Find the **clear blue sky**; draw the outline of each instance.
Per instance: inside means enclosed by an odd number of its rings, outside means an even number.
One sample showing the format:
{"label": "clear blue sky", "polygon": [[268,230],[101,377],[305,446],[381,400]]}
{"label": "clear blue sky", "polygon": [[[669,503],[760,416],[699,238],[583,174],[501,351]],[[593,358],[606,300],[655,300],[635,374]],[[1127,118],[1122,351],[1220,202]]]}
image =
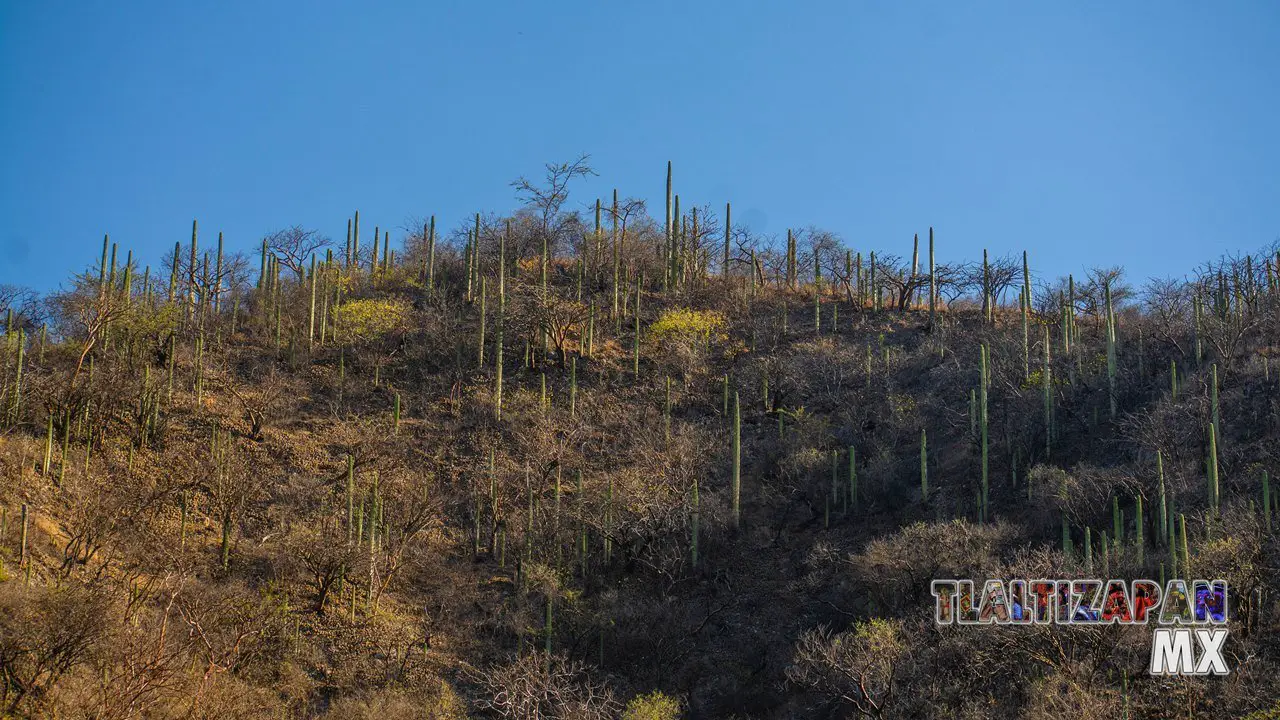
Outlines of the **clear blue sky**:
{"label": "clear blue sky", "polygon": [[1097,264],[1125,264],[1135,278],[1177,274],[1223,251],[1260,249],[1280,236],[1280,5],[1272,2],[827,2],[644,2],[1,2],[0,26],[0,281],[49,289],[96,260],[104,231],[152,264],[199,219],[206,240],[222,229],[231,247],[249,249],[268,230],[300,222],[341,240],[348,215],[358,207],[365,224],[401,227],[411,216],[434,213],[448,229],[476,210],[514,209],[511,179],[539,173],[543,163],[589,152],[601,176],[575,188],[571,203],[586,203],[615,186],[661,212],[666,159],[674,160],[677,190],[686,202],[734,203],[735,218],[767,233],[814,223],[858,246],[909,253],[911,234],[935,225],[942,259],[1029,250],[1036,273],[1047,277]]}

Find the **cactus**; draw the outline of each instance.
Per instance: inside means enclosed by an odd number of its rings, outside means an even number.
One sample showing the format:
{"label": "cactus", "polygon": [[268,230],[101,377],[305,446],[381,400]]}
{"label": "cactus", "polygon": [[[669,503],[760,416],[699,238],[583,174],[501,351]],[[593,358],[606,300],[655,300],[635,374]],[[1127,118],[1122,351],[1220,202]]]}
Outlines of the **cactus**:
{"label": "cactus", "polygon": [[1073,547],[1067,514],[1064,510],[1061,514],[1061,531],[1062,553],[1069,559],[1073,552]]}
{"label": "cactus", "polygon": [[640,348],[641,305],[642,282],[638,282],[636,286],[636,291],[634,313],[633,357],[633,378],[637,383],[639,380]]}
{"label": "cactus", "polygon": [[1269,534],[1272,530],[1271,492],[1268,471],[1262,470],[1262,507],[1264,518],[1264,527]]}
{"label": "cactus", "polygon": [[692,503],[690,516],[691,538],[691,563],[692,567],[697,568],[699,561],[700,508],[700,499],[698,482],[695,476],[692,482]]}
{"label": "cactus", "polygon": [[1187,533],[1186,520],[1185,514],[1179,514],[1179,522],[1181,534],[1181,548],[1182,554],[1181,565],[1185,578],[1191,578],[1191,568],[1189,548],[1189,541]]}
{"label": "cactus", "polygon": [[733,523],[735,530],[740,528],[741,461],[741,422],[739,396],[735,391],[734,396],[731,444],[732,464],[731,479],[732,513]]}
{"label": "cactus", "polygon": [[16,364],[13,384],[12,417],[11,425],[17,425],[20,419],[22,392],[22,374],[25,361],[25,331],[20,327],[17,334],[17,349]]}
{"label": "cactus", "polygon": [[848,502],[852,509],[856,511],[857,507],[857,493],[858,487],[857,478],[856,455],[856,447],[851,444],[848,448]]}
{"label": "cactus", "polygon": [[820,261],[818,252],[815,246],[814,261],[814,271],[815,275],[814,290],[814,312],[815,334],[820,334],[821,330],[821,306],[822,282]]}
{"label": "cactus", "polygon": [[1220,441],[1222,437],[1221,431],[1219,401],[1219,389],[1218,372],[1217,363],[1211,364],[1210,393],[1210,400],[1212,424],[1212,428],[1216,437]]}
{"label": "cactus", "polygon": [[927,443],[927,437],[926,430],[922,427],[920,435],[920,485],[922,502],[928,503],[928,466]]}
{"label": "cactus", "polygon": [[929,234],[928,260],[929,264],[929,287],[928,291],[929,295],[928,301],[929,313],[929,327],[931,331],[935,324],[935,311],[937,292],[936,277],[935,270],[934,235],[933,228],[929,227]]}
{"label": "cactus", "polygon": [[[671,248],[674,242],[673,214],[672,197],[672,164],[669,160],[667,164],[666,183],[666,200],[665,213],[664,236],[666,244],[667,261],[670,262]],[[670,277],[668,272],[664,277]],[[676,213],[678,216],[678,204]],[[664,287],[667,281],[664,280]]]}
{"label": "cactus", "polygon": [[1119,506],[1119,499],[1117,494],[1112,494],[1112,501],[1113,538],[1117,545],[1122,544],[1124,540],[1123,527],[1123,514]]}
{"label": "cactus", "polygon": [[394,397],[393,422],[393,434],[399,435],[398,434],[401,416],[401,395],[399,392],[395,392]]}
{"label": "cactus", "polygon": [[985,522],[989,514],[989,437],[988,404],[989,365],[988,358],[989,352],[986,343],[982,343],[980,347],[980,369],[978,414],[981,448],[981,505],[979,518],[981,522]]}
{"label": "cactus", "polygon": [[[570,370],[570,389],[569,398],[570,418],[576,417],[577,379],[577,373],[576,369],[577,363],[577,355],[571,359]],[[669,412],[669,396],[670,382],[668,377],[668,414]]]}
{"label": "cactus", "polygon": [[1162,452],[1158,449],[1156,457],[1158,480],[1158,491],[1160,500],[1159,517],[1159,540],[1167,542],[1170,518],[1163,466]]}
{"label": "cactus", "polygon": [[180,549],[184,549],[189,515],[189,492],[185,490],[180,494]]}
{"label": "cactus", "polygon": [[1138,494],[1135,499],[1135,511],[1134,527],[1135,542],[1137,553],[1137,561],[1139,565],[1143,564],[1144,556],[1144,520],[1142,496]]}
{"label": "cactus", "polygon": [[1032,298],[1027,252],[1023,250],[1023,287],[1021,295],[1021,310],[1023,330],[1023,352],[1024,378],[1030,379],[1030,360],[1029,321]]}
{"label": "cactus", "polygon": [[347,501],[347,540],[349,545],[353,540],[354,522],[354,498],[355,476],[354,455],[348,454],[347,463],[347,485],[346,489]]}
{"label": "cactus", "polygon": [[478,365],[483,367],[485,359],[485,339],[487,308],[486,309],[487,287],[487,278],[482,276],[480,286],[480,303],[477,350],[478,354]]}
{"label": "cactus", "polygon": [[1084,548],[1083,553],[1086,575],[1091,575],[1093,571],[1092,542],[1092,529],[1086,526],[1084,537]]}
{"label": "cactus", "polygon": [[1211,424],[1209,428],[1209,443],[1207,465],[1208,497],[1210,510],[1216,517],[1219,509],[1219,484],[1217,438],[1217,432],[1215,426]]}
{"label": "cactus", "polygon": [[1043,336],[1043,364],[1041,381],[1042,385],[1044,418],[1045,426],[1045,449],[1046,459],[1051,456],[1052,440],[1054,429],[1054,422],[1051,356],[1049,330],[1046,325]]}
{"label": "cactus", "polygon": [[731,253],[731,204],[726,201],[725,216],[725,227],[723,257],[722,271],[723,277],[727,280],[729,276]]}
{"label": "cactus", "polygon": [[20,514],[20,550],[19,567],[27,567],[27,576],[29,580],[30,570],[28,563],[28,540],[29,508],[27,503],[22,503]]}
{"label": "cactus", "polygon": [[991,277],[988,250],[984,247],[983,252],[982,277],[982,314],[984,319],[987,324],[993,323],[993,305],[991,291]]}
{"label": "cactus", "polygon": [[1115,316],[1113,310],[1110,283],[1106,282],[1104,286],[1106,322],[1106,347],[1108,388],[1110,419],[1114,422],[1117,412],[1116,379],[1116,337]]}
{"label": "cactus", "polygon": [[548,593],[546,603],[544,629],[545,643],[544,650],[548,658],[551,654],[552,650],[553,610],[553,597]]}
{"label": "cactus", "polygon": [[670,438],[671,424],[671,412],[672,408],[671,397],[671,378],[668,374],[665,379],[665,395],[663,416],[664,432],[664,441],[669,442]]}
{"label": "cactus", "polygon": [[[495,419],[500,421],[502,409],[503,375],[503,357],[505,314],[505,247],[510,221],[500,237],[499,268],[499,285],[498,289],[499,299],[499,312],[497,326],[495,357]],[[477,213],[477,224],[480,218]]]}

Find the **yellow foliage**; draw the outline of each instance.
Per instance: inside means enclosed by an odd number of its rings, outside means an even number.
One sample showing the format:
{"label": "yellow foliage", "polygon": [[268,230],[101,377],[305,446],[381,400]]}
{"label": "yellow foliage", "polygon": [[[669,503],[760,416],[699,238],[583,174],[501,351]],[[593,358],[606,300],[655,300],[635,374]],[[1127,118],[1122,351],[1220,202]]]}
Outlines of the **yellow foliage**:
{"label": "yellow foliage", "polygon": [[650,335],[658,344],[675,343],[686,343],[720,341],[727,339],[725,318],[721,313],[712,311],[701,311],[684,308],[665,310],[650,327]]}
{"label": "yellow foliage", "polygon": [[401,332],[408,328],[411,310],[409,303],[403,299],[394,298],[390,299],[364,299],[351,301],[341,305],[339,310],[338,333],[342,342],[375,342],[397,332]]}
{"label": "yellow foliage", "polygon": [[627,705],[623,715],[623,720],[677,720],[681,715],[681,704],[679,700],[656,690],[651,693],[633,698]]}

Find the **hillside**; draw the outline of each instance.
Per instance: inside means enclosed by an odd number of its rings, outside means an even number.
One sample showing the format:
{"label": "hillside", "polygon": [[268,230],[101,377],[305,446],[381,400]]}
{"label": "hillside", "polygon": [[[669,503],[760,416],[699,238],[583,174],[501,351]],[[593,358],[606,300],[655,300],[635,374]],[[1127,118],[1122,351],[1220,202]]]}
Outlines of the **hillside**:
{"label": "hillside", "polygon": [[[549,166],[547,187],[526,186],[527,206],[509,216],[477,214],[444,231],[430,218],[396,240],[354,215],[344,246],[297,227],[267,236],[258,254],[236,253],[200,226],[152,266],[105,238],[100,257],[67,258],[80,271],[48,297],[11,296],[0,364],[0,712],[16,717],[515,718],[1054,717],[1280,717],[1276,511],[1268,477],[1280,469],[1280,375],[1269,366],[1280,343],[1280,254],[1189,259],[1186,279],[1138,283],[1117,267],[1052,278],[1027,255],[935,264],[933,229],[874,252],[812,227],[772,240],[730,223],[731,208],[682,207],[670,194],[665,218],[617,195],[583,216],[565,208],[572,166]],[[1226,578],[1231,589],[1230,677],[1169,679],[1148,676],[1149,628],[935,627],[932,578],[1079,577]]]}

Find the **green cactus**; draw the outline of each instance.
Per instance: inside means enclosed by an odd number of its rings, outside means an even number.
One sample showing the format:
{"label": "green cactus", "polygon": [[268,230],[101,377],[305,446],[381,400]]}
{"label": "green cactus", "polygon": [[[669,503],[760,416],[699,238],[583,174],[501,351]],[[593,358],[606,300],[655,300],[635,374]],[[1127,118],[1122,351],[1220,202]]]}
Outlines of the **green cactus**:
{"label": "green cactus", "polygon": [[692,507],[690,519],[691,527],[691,563],[694,568],[698,567],[699,559],[700,510],[700,499],[698,482],[695,476],[692,482]]}
{"label": "green cactus", "polygon": [[1181,545],[1182,553],[1181,566],[1185,577],[1189,579],[1191,576],[1191,568],[1189,548],[1189,541],[1187,531],[1185,514],[1179,514],[1179,522],[1181,534]]}
{"label": "green cactus", "polygon": [[431,215],[428,225],[424,229],[424,235],[427,246],[427,288],[429,291],[434,290],[435,278],[435,251],[436,247],[435,236],[435,216]]}
{"label": "green cactus", "polygon": [[1118,495],[1112,493],[1112,509],[1113,531],[1113,538],[1117,545],[1122,544],[1124,540],[1123,527],[1123,515],[1119,505],[1119,500]]}
{"label": "green cactus", "polygon": [[1168,500],[1167,496],[1164,473],[1162,455],[1161,451],[1157,450],[1156,458],[1158,481],[1158,491],[1160,500],[1159,517],[1159,541],[1167,542],[1170,521]]}
{"label": "green cactus", "polygon": [[731,204],[726,201],[725,216],[725,227],[722,272],[723,277],[727,280],[729,276],[731,253]]}
{"label": "green cactus", "polygon": [[637,383],[639,380],[640,354],[641,318],[641,308],[642,282],[637,282],[636,289],[634,315],[633,356],[633,378]]}
{"label": "green cactus", "polygon": [[1106,282],[1104,286],[1106,322],[1106,346],[1108,389],[1110,419],[1115,421],[1117,413],[1116,378],[1116,324],[1115,315],[1113,310],[1110,283]]}
{"label": "green cactus", "polygon": [[1212,423],[1214,434],[1220,441],[1222,437],[1220,420],[1219,389],[1218,371],[1217,364],[1213,363],[1211,366],[1210,391],[1210,399]]}
{"label": "green cactus", "polygon": [[1271,492],[1268,471],[1262,470],[1262,507],[1264,518],[1264,524],[1265,528],[1268,533],[1272,533],[1272,527]]}
{"label": "green cactus", "polygon": [[1137,494],[1135,501],[1134,537],[1137,553],[1137,561],[1140,566],[1144,562],[1144,520],[1142,496]]}
{"label": "green cactus", "polygon": [[848,481],[847,496],[849,506],[855,511],[857,510],[858,480],[857,482],[856,450],[855,446],[850,445],[847,452],[848,456]]}
{"label": "green cactus", "polygon": [[1061,514],[1061,531],[1062,551],[1065,557],[1071,558],[1073,551],[1073,547],[1067,514],[1064,510]]}
{"label": "green cactus", "polygon": [[1084,536],[1084,548],[1083,553],[1086,575],[1091,575],[1093,571],[1092,536],[1092,529],[1086,526]]}
{"label": "green cactus", "polygon": [[348,454],[347,461],[347,485],[346,489],[347,501],[347,538],[348,544],[353,543],[354,523],[354,510],[355,468],[354,455]]}
{"label": "green cactus", "polygon": [[502,414],[503,370],[504,360],[503,356],[505,315],[505,246],[510,224],[508,220],[507,226],[500,237],[499,258],[499,285],[498,289],[499,301],[499,311],[497,325],[495,357],[495,396],[494,400],[495,412],[495,419],[500,421]]}
{"label": "green cactus", "polygon": [[731,480],[732,512],[733,523],[735,530],[740,528],[741,463],[741,421],[739,395],[735,391],[734,396],[731,444],[732,464]]}
{"label": "green cactus", "polygon": [[988,418],[989,352],[986,343],[982,343],[980,347],[980,368],[978,414],[981,448],[981,504],[979,520],[985,522],[989,514],[989,425]]}
{"label": "green cactus", "polygon": [[927,443],[927,437],[926,430],[922,427],[920,435],[920,485],[922,502],[928,503],[928,466]]}
{"label": "green cactus", "polygon": [[1032,303],[1032,297],[1027,252],[1023,250],[1023,287],[1021,295],[1021,310],[1023,330],[1023,352],[1024,378],[1030,379],[1030,361],[1029,320]]}
{"label": "green cactus", "polygon": [[1051,356],[1049,330],[1046,325],[1043,335],[1043,362],[1041,382],[1042,386],[1044,419],[1045,427],[1045,449],[1046,459],[1051,456],[1052,442],[1054,431],[1054,421]]}
{"label": "green cactus", "polygon": [[1208,471],[1208,497],[1210,509],[1213,515],[1217,516],[1219,508],[1219,482],[1218,463],[1217,434],[1215,426],[1211,424],[1209,428],[1209,442],[1207,467]]}
{"label": "green cactus", "polygon": [[[577,363],[577,355],[571,358],[570,369],[570,389],[569,398],[570,418],[576,417],[577,379],[577,373],[576,369]],[[668,379],[668,407],[669,405],[669,377]]]}
{"label": "green cactus", "polygon": [[665,378],[665,395],[663,415],[664,433],[664,441],[669,442],[671,430],[671,413],[672,409],[671,394],[671,378],[668,374]]}

